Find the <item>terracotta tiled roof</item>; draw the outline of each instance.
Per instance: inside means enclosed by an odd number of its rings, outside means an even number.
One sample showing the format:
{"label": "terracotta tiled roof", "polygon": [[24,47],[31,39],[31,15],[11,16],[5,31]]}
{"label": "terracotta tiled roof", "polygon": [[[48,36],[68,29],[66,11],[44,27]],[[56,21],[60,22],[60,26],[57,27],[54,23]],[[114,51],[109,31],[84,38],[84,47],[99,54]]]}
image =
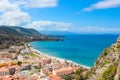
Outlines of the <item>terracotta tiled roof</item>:
{"label": "terracotta tiled roof", "polygon": [[1,79],[3,80],[12,80],[12,78],[10,77],[6,78]]}
{"label": "terracotta tiled roof", "polygon": [[73,70],[73,68],[71,67],[64,67],[66,68],[63,68],[56,70],[56,72],[60,72],[68,70]]}
{"label": "terracotta tiled roof", "polygon": [[5,72],[9,71],[9,69],[5,67],[1,68],[0,67],[0,72]]}
{"label": "terracotta tiled roof", "polygon": [[2,79],[3,80],[12,80],[13,79],[12,76],[6,77],[4,77],[0,76],[0,80]]}
{"label": "terracotta tiled roof", "polygon": [[50,74],[52,75],[49,75],[50,79],[51,80],[64,80],[60,77],[55,75]]}

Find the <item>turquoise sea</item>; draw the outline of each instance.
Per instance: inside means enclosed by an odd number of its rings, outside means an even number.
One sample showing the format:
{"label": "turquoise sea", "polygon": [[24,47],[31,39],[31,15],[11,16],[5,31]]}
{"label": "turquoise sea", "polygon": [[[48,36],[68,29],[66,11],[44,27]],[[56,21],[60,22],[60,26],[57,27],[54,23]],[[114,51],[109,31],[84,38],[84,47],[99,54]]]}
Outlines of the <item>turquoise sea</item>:
{"label": "turquoise sea", "polygon": [[68,60],[70,60],[79,64],[80,64],[91,67],[92,65],[93,67],[94,63],[98,57],[102,52],[105,48],[109,47],[111,44],[115,43],[118,36],[119,35],[109,35],[111,34],[105,35],[98,35],[88,34],[88,35],[86,34],[82,35],[84,34],[79,35],[74,34],[70,35],[65,35],[64,40],[65,41],[39,41],[31,42],[30,45],[34,47],[36,49],[46,54],[57,57],[62,58]]}

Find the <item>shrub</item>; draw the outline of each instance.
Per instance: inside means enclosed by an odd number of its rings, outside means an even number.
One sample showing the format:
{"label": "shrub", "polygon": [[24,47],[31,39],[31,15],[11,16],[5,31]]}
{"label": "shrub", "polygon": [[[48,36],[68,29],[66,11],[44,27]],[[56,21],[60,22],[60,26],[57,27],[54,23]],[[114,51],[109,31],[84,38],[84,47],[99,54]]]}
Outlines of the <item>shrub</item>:
{"label": "shrub", "polygon": [[84,70],[81,68],[75,71],[76,76],[77,75],[80,75]]}
{"label": "shrub", "polygon": [[100,78],[97,80],[106,80],[104,78]]}
{"label": "shrub", "polygon": [[104,61],[101,65],[100,67],[102,67],[110,62],[108,61]]}
{"label": "shrub", "polygon": [[22,64],[21,60],[20,62],[19,60],[17,63],[18,66],[21,66]]}
{"label": "shrub", "polygon": [[116,73],[117,68],[115,67],[117,66],[112,65],[114,66],[111,66],[103,72],[102,78],[104,78],[106,80],[114,80],[114,77]]}
{"label": "shrub", "polygon": [[120,44],[116,44],[118,45],[115,47],[120,49]]}
{"label": "shrub", "polygon": [[69,76],[65,76],[64,79],[67,80],[71,80],[73,79]]}
{"label": "shrub", "polygon": [[103,53],[104,57],[105,56],[111,51],[107,48],[106,48]]}

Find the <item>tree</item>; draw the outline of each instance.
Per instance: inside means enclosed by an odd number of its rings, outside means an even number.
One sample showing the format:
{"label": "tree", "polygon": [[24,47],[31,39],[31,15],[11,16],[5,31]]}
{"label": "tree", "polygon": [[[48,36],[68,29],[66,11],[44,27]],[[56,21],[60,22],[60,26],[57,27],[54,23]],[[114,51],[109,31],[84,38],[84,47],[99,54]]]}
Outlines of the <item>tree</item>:
{"label": "tree", "polygon": [[103,78],[106,80],[114,80],[114,78],[117,68],[115,65],[113,65],[111,66],[104,71],[102,75],[102,79]]}
{"label": "tree", "polygon": [[75,71],[76,76],[77,75],[80,75],[84,70],[81,68]]}
{"label": "tree", "polygon": [[67,80],[71,80],[73,79],[69,76],[65,76],[64,79]]}
{"label": "tree", "polygon": [[19,61],[18,60],[17,65],[21,66],[23,64],[21,63],[23,62]]}
{"label": "tree", "polygon": [[83,80],[83,75],[82,74],[85,70],[83,68],[79,68],[79,69],[75,71],[74,76],[76,80]]}

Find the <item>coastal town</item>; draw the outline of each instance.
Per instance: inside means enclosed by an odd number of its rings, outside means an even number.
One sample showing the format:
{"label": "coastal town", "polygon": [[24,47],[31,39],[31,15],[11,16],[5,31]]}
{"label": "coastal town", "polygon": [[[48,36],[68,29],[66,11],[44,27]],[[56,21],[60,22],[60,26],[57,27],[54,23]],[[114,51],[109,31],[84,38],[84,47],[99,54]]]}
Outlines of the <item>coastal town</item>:
{"label": "coastal town", "polygon": [[30,42],[37,41],[58,41],[62,40],[63,37],[59,36],[48,36],[41,34],[37,31],[33,29],[29,29],[17,27],[12,28],[8,26],[0,26],[0,80],[75,80],[86,79],[88,75],[88,70],[90,70],[89,67],[88,67],[78,64],[71,62],[72,61],[62,59],[48,55],[45,54],[35,49],[31,46],[29,44]]}
{"label": "coastal town", "polygon": [[[48,54],[46,54],[41,51],[36,49],[30,45],[30,42],[39,41],[61,41],[62,38],[61,38],[54,36],[50,37],[45,35],[42,35],[38,32],[30,29],[21,28],[17,27],[13,28],[5,26],[0,26],[0,80],[120,80],[120,62],[120,56],[119,58],[120,52],[120,37],[118,37],[117,42],[104,50],[103,51],[94,64],[94,66],[90,68],[91,67],[84,66],[80,64],[75,63],[71,61],[67,60],[57,57],[54,56],[56,55],[50,56],[48,52]],[[70,55],[69,51],[68,53],[66,53],[64,54]],[[25,31],[25,32],[22,31],[26,30]],[[25,33],[24,35],[22,34]],[[29,35],[27,34],[30,33]]]}
{"label": "coastal town", "polygon": [[[41,53],[43,52],[38,51],[32,47],[27,44],[22,45],[24,46],[12,46],[8,49],[4,49],[0,51],[0,80],[78,80],[74,78],[72,78],[77,70],[84,69],[85,71],[83,73],[84,75],[88,67],[81,66],[78,64],[65,60],[51,56]],[[70,79],[66,79],[70,77],[71,77]]]}
{"label": "coastal town", "polygon": [[120,80],[120,0],[0,0],[0,80]]}

